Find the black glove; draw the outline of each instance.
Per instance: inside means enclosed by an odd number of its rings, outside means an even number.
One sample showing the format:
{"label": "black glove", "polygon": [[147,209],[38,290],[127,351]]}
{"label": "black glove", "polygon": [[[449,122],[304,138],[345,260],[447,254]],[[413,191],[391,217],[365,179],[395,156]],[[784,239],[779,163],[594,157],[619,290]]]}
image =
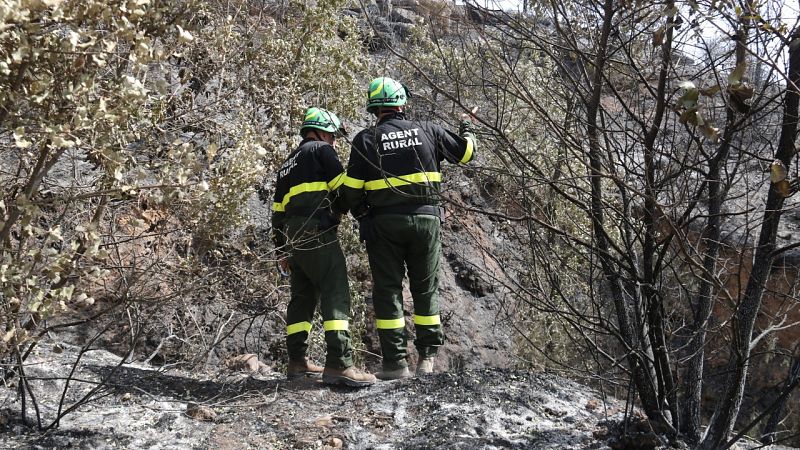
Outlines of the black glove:
{"label": "black glove", "polygon": [[475,130],[475,126],[473,122],[471,120],[465,119],[460,122],[458,131],[459,135],[463,135],[468,133],[470,134],[474,134]]}

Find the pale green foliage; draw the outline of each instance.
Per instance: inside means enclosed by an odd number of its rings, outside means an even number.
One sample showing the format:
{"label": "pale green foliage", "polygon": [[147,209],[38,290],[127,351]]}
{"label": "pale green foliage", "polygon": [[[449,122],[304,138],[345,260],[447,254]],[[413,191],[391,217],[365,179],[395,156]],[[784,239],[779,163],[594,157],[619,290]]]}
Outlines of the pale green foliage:
{"label": "pale green foliage", "polygon": [[[197,202],[187,213],[194,225],[203,228],[201,234],[210,238],[225,230],[213,224],[222,219],[230,226],[230,219],[238,216],[241,206],[259,182],[272,179],[277,168],[298,142],[298,129],[304,110],[311,105],[327,107],[346,119],[360,106],[361,92],[359,79],[365,76],[367,61],[363,56],[353,21],[337,13],[344,1],[318,2],[317,8],[309,8],[302,2],[291,2],[280,10],[276,20],[273,12],[245,2],[229,4],[223,8],[209,4],[202,5],[200,13],[206,22],[195,31],[195,37],[181,56],[187,60],[182,67],[181,84],[201,84],[200,92],[187,107],[187,121],[197,123],[207,159],[202,165],[206,175],[195,174],[195,179],[204,178],[207,183],[200,185],[204,202]],[[198,133],[189,137],[197,141]]]}
{"label": "pale green foliage", "polygon": [[[331,109],[346,119],[361,107],[361,86],[367,66],[354,22],[338,13],[344,1],[320,1],[314,9],[295,1],[280,8],[257,2],[185,2],[64,0],[20,1],[0,0],[0,273],[3,338],[0,356],[25,342],[47,317],[93,306],[95,299],[141,301],[167,307],[161,299],[190,298],[196,290],[235,309],[237,303],[267,296],[272,283],[269,255],[255,256],[242,246],[237,230],[249,221],[245,206],[256,185],[274,176],[274,170],[295,143],[302,110],[312,104]],[[233,285],[227,271],[206,267],[202,254],[216,246],[235,250],[219,252],[231,268],[260,261],[258,280],[242,279],[246,287]],[[159,318],[171,327],[169,313]]]}
{"label": "pale green foliage", "polygon": [[[92,304],[92,299],[85,294],[75,296],[75,281],[88,273],[101,274],[103,270],[98,264],[107,256],[98,227],[109,195],[122,192],[124,174],[134,162],[129,143],[137,139],[151,111],[146,106],[154,97],[145,86],[148,64],[167,56],[161,46],[154,48],[157,40],[163,45],[171,41],[184,6],[172,4],[153,4],[148,0],[114,2],[84,1],[1,1],[0,6],[0,177],[4,205],[0,222],[0,264],[3,268],[2,289],[5,334],[4,343],[19,343],[48,316],[66,309],[69,303]],[[54,171],[64,176],[69,165],[84,176],[72,180],[48,178]],[[89,169],[84,161],[90,162],[95,170]]]}

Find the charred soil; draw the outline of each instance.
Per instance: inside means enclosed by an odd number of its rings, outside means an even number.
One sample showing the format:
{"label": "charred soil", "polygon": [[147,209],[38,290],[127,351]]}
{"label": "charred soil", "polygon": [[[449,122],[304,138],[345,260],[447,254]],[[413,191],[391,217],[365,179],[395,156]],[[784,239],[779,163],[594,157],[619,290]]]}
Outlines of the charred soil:
{"label": "charred soil", "polygon": [[[623,403],[566,379],[551,374],[499,369],[478,369],[439,373],[424,377],[377,384],[360,390],[324,386],[317,378],[287,381],[281,373],[264,370],[253,376],[227,368],[204,372],[159,369],[141,364],[123,364],[121,358],[102,350],[85,351],[70,383],[62,410],[66,410],[93,388],[99,387],[92,399],[61,419],[59,427],[42,433],[23,421],[17,412],[18,390],[11,386],[0,389],[2,411],[0,448],[162,448],[229,449],[250,448],[451,449],[455,448],[582,449],[613,447],[624,427],[617,426],[627,413]],[[54,342],[43,342],[37,355],[33,355],[28,375],[44,425],[52,421],[57,413],[59,400],[79,348],[61,343],[59,352],[54,352]],[[658,435],[644,431],[651,449],[666,445]],[[29,402],[27,422],[37,421]]]}

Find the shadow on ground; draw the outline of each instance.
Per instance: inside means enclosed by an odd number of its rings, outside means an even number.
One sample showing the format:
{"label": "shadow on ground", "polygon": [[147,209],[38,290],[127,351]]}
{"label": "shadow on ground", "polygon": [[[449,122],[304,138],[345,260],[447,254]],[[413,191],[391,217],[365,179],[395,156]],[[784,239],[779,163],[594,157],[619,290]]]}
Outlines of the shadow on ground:
{"label": "shadow on ground", "polygon": [[303,383],[290,383],[281,379],[274,379],[264,380],[250,377],[246,378],[236,377],[226,380],[203,380],[151,370],[122,366],[117,368],[101,366],[87,366],[86,369],[103,378],[108,377],[108,386],[119,394],[129,393],[133,390],[156,397],[168,397],[173,399],[187,402],[208,403],[223,403],[241,398],[244,393],[251,392],[270,393],[276,391],[280,387],[286,387],[290,386],[295,389],[317,389],[314,385]]}

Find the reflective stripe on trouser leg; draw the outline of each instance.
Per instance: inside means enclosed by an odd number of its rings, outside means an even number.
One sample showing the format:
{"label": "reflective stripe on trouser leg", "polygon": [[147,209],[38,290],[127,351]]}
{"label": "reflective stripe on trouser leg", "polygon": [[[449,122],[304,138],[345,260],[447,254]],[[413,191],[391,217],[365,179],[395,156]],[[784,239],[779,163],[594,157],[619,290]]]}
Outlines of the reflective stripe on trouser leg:
{"label": "reflective stripe on trouser leg", "polygon": [[[391,370],[406,366],[407,346],[407,340],[405,332],[405,322],[403,318],[402,281],[405,275],[403,243],[392,242],[398,235],[381,227],[383,220],[386,216],[380,216],[373,219],[375,227],[375,237],[366,242],[367,251],[373,280],[373,302],[381,346],[384,369]],[[393,215],[390,217],[399,219],[395,225],[402,226],[403,220],[407,217]]]}
{"label": "reflective stripe on trouser leg", "polygon": [[[324,320],[323,325],[325,332],[325,336],[327,349],[326,362],[326,367],[342,369],[349,367],[353,365],[351,341],[349,331],[349,321],[342,319],[332,319],[330,320]],[[325,305],[324,293],[321,303]],[[349,296],[348,298],[348,312],[349,310]]]}
{"label": "reflective stripe on trouser leg", "polygon": [[[322,317],[326,343],[326,367],[345,368],[353,365],[352,348],[349,331],[350,295],[346,269],[346,263],[334,229],[322,233],[315,231],[312,237],[300,250],[294,249],[292,258],[297,269],[305,274],[315,287]],[[300,226],[306,222],[306,218],[298,218]],[[291,227],[299,225],[289,222],[290,233]]]}
{"label": "reflective stripe on trouser leg", "polygon": [[349,331],[349,324],[348,320],[325,320],[323,324],[324,331]]}
{"label": "reflective stripe on trouser leg", "polygon": [[407,251],[406,262],[408,268],[409,284],[414,304],[414,319],[416,335],[414,342],[420,357],[432,356],[438,352],[438,348],[444,343],[444,336],[439,314],[438,293],[441,249],[440,244],[440,222],[437,217],[426,215],[417,215],[412,217],[413,225],[413,240]]}
{"label": "reflective stripe on trouser leg", "polygon": [[416,315],[415,313],[414,318],[414,325],[434,326],[442,324],[441,323],[439,314],[427,316]]}
{"label": "reflective stripe on trouser leg", "polygon": [[386,330],[403,329],[405,326],[405,319],[402,317],[394,319],[376,319],[376,328],[379,330]]}
{"label": "reflective stripe on trouser leg", "polygon": [[286,332],[287,336],[297,333],[302,332],[310,333],[313,325],[309,322],[304,321],[304,322],[295,323],[287,325]]}
{"label": "reflective stripe on trouser leg", "polygon": [[[383,368],[387,370],[393,370],[407,366],[406,355],[407,351],[405,351],[407,344],[405,329],[405,319],[401,317],[393,319],[376,319],[376,327],[381,342],[382,354],[384,355],[383,364]],[[394,351],[399,348],[403,349],[401,357]]]}

